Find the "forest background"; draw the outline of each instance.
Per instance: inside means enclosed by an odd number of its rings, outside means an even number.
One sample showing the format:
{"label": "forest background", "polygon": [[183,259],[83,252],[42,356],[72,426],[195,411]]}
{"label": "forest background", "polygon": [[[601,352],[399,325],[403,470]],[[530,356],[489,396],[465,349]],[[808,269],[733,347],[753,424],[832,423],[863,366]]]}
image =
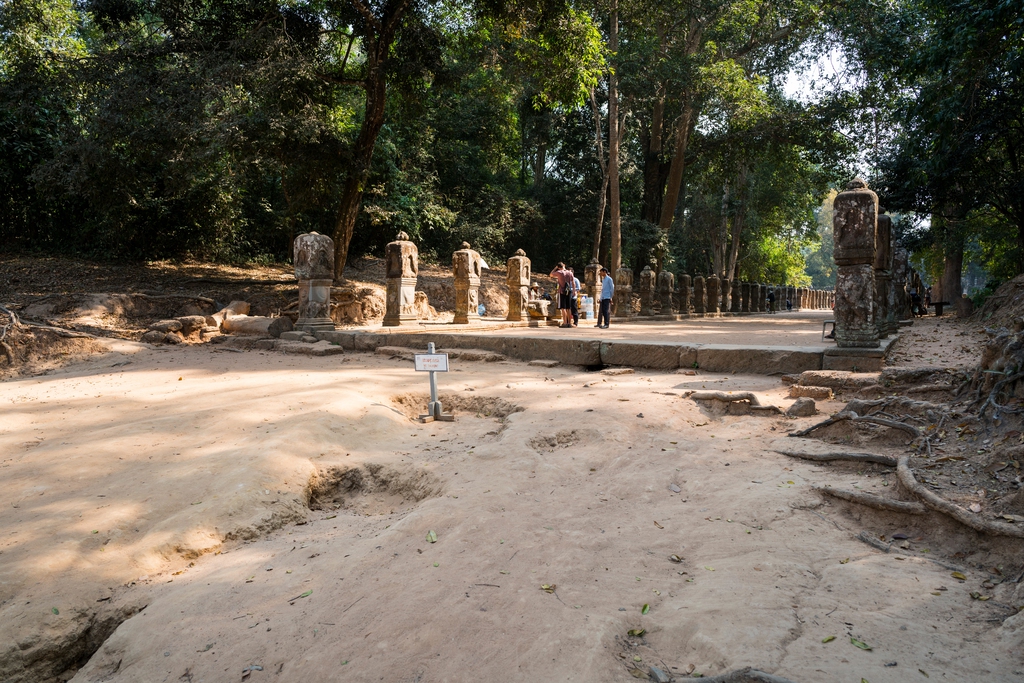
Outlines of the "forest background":
{"label": "forest background", "polygon": [[[74,255],[111,260],[174,258],[246,262],[288,261],[294,235],[314,230],[335,237],[338,275],[359,255],[379,255],[400,230],[410,234],[424,256],[443,263],[464,239],[495,264],[522,247],[543,272],[559,260],[581,267],[595,257],[608,266],[653,264],[681,273],[820,287],[832,286],[831,199],[855,174],[864,174],[896,221],[897,238],[939,293],[960,291],[964,272],[991,285],[1024,272],[1024,13],[1013,0],[892,0],[884,3],[746,0],[7,0],[0,7],[0,252]],[[831,73],[815,68],[831,59],[843,67]],[[798,97],[790,90],[795,73],[802,84]]]}

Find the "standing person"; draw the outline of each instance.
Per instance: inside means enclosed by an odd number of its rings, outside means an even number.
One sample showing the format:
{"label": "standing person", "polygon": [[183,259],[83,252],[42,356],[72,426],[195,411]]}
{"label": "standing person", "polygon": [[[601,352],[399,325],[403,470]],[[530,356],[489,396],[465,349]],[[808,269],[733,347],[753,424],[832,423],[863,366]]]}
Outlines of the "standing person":
{"label": "standing person", "polygon": [[[614,283],[607,269],[601,268],[599,273],[602,283],[597,321],[597,327],[605,329],[609,327],[611,305],[614,294]],[[604,323],[602,326],[602,319]]]}
{"label": "standing person", "polygon": [[775,295],[774,288],[769,288],[767,295],[768,309],[768,313],[775,313]]}
{"label": "standing person", "polygon": [[931,300],[932,288],[928,287],[925,291],[924,302],[924,310],[921,315],[926,315],[931,305]]}
{"label": "standing person", "polygon": [[579,293],[581,289],[581,282],[575,277],[573,268],[569,267],[568,270],[572,276],[573,290],[571,294],[570,309],[572,320],[572,326],[577,328],[579,317]]}
{"label": "standing person", "polygon": [[551,271],[550,276],[556,278],[558,285],[558,307],[561,313],[562,321],[561,328],[572,328],[570,313],[571,306],[570,302],[572,290],[573,277],[571,272],[567,270],[563,262],[558,262],[555,268]]}

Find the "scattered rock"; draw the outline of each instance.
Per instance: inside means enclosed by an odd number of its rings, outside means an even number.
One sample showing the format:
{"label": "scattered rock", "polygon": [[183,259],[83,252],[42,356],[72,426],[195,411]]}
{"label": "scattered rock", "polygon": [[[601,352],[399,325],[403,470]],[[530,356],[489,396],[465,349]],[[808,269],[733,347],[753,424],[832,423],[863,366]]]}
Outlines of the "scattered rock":
{"label": "scattered rock", "polygon": [[551,368],[555,367],[559,365],[559,361],[553,360],[538,359],[536,360],[532,360],[528,362],[528,365],[538,367]]}
{"label": "scattered rock", "polygon": [[634,374],[634,369],[626,367],[621,367],[617,368],[608,368],[601,371],[601,374],[611,376],[617,376],[621,375]]}
{"label": "scattered rock", "polygon": [[169,332],[164,335],[163,339],[163,343],[175,345],[179,344],[184,343],[185,339],[180,332]]}
{"label": "scattered rock", "polygon": [[176,319],[169,319],[155,322],[149,326],[148,330],[164,333],[181,331],[182,327],[182,323]]}
{"label": "scattered rock", "polygon": [[786,412],[786,415],[790,417],[806,417],[815,415],[817,412],[815,402],[812,398],[804,397],[800,397],[794,402]]}
{"label": "scattered rock", "polygon": [[142,342],[151,343],[163,343],[166,333],[155,330],[150,330],[142,335],[141,340]]}
{"label": "scattered rock", "polygon": [[202,330],[206,327],[206,316],[192,315],[190,316],[182,316],[177,319],[180,324],[180,332],[184,338],[192,340],[199,340],[201,335]]}
{"label": "scattered rock", "polygon": [[789,391],[789,398],[795,398],[806,397],[818,400],[833,400],[833,391],[831,387],[796,385],[791,385]]}
{"label": "scattered rock", "polygon": [[649,669],[649,674],[650,680],[654,681],[657,683],[671,683],[671,676],[657,667],[651,666]]}

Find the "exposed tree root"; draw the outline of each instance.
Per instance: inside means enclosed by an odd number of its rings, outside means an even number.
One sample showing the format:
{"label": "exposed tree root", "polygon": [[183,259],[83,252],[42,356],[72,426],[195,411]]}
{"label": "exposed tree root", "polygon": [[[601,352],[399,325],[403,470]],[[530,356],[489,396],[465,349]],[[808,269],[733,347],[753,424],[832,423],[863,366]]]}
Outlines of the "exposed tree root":
{"label": "exposed tree root", "polygon": [[897,467],[897,475],[901,484],[925,503],[928,507],[947,515],[966,526],[981,532],[994,535],[1024,538],[1024,526],[1019,527],[1004,523],[983,519],[944,499],[934,493],[918,482],[914,476],[909,466],[909,455],[900,456]]}
{"label": "exposed tree root", "polygon": [[789,679],[766,673],[749,667],[744,668],[722,675],[707,677],[702,677],[700,680],[706,683],[795,683]]}
{"label": "exposed tree root", "polygon": [[701,391],[690,394],[689,398],[696,401],[717,400],[728,402],[749,401],[751,406],[762,407],[756,395],[751,392],[744,392],[728,393],[720,391]]}
{"label": "exposed tree root", "polygon": [[990,406],[998,413],[1000,412],[1007,413],[1015,413],[1019,412],[1019,408],[1013,408],[999,404],[996,399],[1000,391],[1008,384],[1013,384],[1024,378],[1024,372],[1019,372],[995,383],[981,407],[979,413],[983,417]]}
{"label": "exposed tree root", "polygon": [[776,452],[788,456],[803,459],[822,462],[831,461],[841,461],[868,462],[880,464],[896,468],[897,462],[896,458],[880,454],[843,452],[835,453],[807,453],[792,451],[777,450]]}
{"label": "exposed tree root", "polygon": [[921,503],[900,501],[893,500],[868,493],[835,488],[828,486],[823,487],[813,486],[815,490],[827,495],[881,510],[916,515],[921,515],[927,513],[927,507]]}
{"label": "exposed tree root", "polygon": [[898,421],[872,416],[861,416],[850,410],[844,410],[822,422],[803,430],[789,433],[790,437],[803,437],[818,429],[843,421],[847,421],[875,424],[905,431],[914,438],[920,438],[921,432],[915,427]]}
{"label": "exposed tree root", "polygon": [[15,359],[13,351],[11,347],[4,341],[0,341],[0,350],[3,350],[4,355],[7,359],[9,365],[13,366],[15,363]]}

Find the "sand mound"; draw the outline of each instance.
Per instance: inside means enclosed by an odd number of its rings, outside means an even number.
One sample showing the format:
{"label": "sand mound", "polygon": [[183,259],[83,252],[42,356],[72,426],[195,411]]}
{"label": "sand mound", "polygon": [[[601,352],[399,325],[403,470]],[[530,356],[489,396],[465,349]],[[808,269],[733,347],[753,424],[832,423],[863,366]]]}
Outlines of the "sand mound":
{"label": "sand mound", "polygon": [[[524,408],[498,397],[441,393],[439,398],[445,410],[466,414],[472,414],[479,417],[503,420],[513,413],[522,412]],[[396,396],[392,398],[393,403],[406,415],[414,419],[424,412],[430,399],[427,394],[411,393]]]}
{"label": "sand mound", "polygon": [[440,480],[430,472],[421,468],[400,468],[369,462],[358,466],[332,466],[317,470],[310,478],[308,489],[309,507],[314,510],[342,509],[365,515],[391,514],[402,508],[408,510],[407,504],[419,502],[427,498],[440,495],[442,488]]}
{"label": "sand mound", "polygon": [[976,313],[974,318],[989,327],[1006,327],[1012,329],[1014,322],[1024,318],[1024,275],[1020,275],[998,287],[994,293],[986,300],[981,308]]}

